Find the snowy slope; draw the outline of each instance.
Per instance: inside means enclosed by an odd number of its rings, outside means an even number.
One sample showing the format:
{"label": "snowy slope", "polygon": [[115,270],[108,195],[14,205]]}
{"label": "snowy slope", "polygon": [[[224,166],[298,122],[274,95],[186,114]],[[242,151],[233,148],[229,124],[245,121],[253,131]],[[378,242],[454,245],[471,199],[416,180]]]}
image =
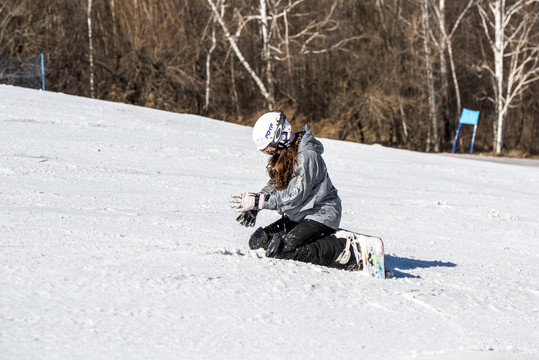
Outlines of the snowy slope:
{"label": "snowy slope", "polygon": [[[322,139],[329,172],[343,200],[343,227],[383,237],[386,245],[386,265],[394,271],[396,278],[378,281],[357,273],[270,258],[248,249],[247,239],[253,229],[240,228],[228,203],[230,193],[246,190],[257,191],[265,184],[265,156],[253,149],[249,128],[197,116],[177,114],[47,92],[0,86],[0,359],[327,359],[357,358],[390,359],[539,359],[539,168],[479,161]],[[265,211],[258,217],[257,226],[276,220],[277,214]]]}

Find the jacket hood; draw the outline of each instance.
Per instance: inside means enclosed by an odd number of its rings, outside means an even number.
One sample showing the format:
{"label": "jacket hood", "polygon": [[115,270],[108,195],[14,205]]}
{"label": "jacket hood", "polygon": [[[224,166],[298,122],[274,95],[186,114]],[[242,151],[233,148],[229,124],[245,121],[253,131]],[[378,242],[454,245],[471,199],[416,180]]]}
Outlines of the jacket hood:
{"label": "jacket hood", "polygon": [[277,210],[281,215],[285,215],[294,222],[300,222],[304,219],[314,220],[333,229],[338,229],[342,214],[342,207],[340,198],[336,189],[331,182],[322,154],[324,150],[323,144],[313,136],[310,128],[306,125],[301,130],[304,134],[298,146],[298,155],[294,167],[294,175],[285,189],[277,190],[273,184],[269,184],[260,192],[271,195],[264,200],[264,209]]}
{"label": "jacket hood", "polygon": [[322,143],[314,137],[310,128],[307,124],[300,130],[305,132],[305,133],[299,145],[298,149],[298,153],[303,151],[306,150],[313,150],[321,154],[324,152],[324,148]]}

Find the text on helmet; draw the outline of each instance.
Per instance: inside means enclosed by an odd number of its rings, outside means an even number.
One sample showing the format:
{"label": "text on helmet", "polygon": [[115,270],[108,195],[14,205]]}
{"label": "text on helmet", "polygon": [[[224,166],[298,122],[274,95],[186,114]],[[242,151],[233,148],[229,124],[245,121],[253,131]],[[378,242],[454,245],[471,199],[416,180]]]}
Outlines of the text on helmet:
{"label": "text on helmet", "polygon": [[270,125],[268,131],[266,133],[265,138],[268,139],[268,138],[271,134],[271,130],[273,129],[273,123],[270,123]]}

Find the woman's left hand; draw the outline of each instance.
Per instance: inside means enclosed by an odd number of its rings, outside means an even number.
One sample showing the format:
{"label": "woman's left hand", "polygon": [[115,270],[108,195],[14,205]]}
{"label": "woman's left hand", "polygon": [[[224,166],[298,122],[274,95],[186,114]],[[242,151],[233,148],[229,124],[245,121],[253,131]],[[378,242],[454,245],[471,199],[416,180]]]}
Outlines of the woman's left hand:
{"label": "woman's left hand", "polygon": [[259,210],[254,209],[252,210],[246,211],[241,213],[236,219],[240,224],[241,225],[247,227],[254,227],[254,226],[256,222],[256,218]]}

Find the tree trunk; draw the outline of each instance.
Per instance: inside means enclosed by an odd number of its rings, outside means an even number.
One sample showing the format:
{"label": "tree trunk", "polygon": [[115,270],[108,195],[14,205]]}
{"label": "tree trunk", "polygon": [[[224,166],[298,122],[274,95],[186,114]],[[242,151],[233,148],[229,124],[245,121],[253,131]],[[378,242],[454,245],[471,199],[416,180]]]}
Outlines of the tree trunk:
{"label": "tree trunk", "polygon": [[215,32],[216,22],[215,17],[212,21],[211,38],[211,46],[207,53],[206,60],[206,73],[205,96],[205,100],[203,108],[203,115],[207,117],[210,102],[211,92],[211,61],[213,52],[216,47],[216,36]]}
{"label": "tree trunk", "polygon": [[504,77],[503,69],[504,39],[503,40],[504,30],[502,20],[503,18],[502,13],[503,11],[502,0],[495,0],[494,7],[494,34],[495,38],[494,49],[495,72],[496,92],[496,120],[494,123],[494,137],[495,151],[497,154],[501,153],[503,146],[503,128],[505,115],[503,110],[504,106],[503,101],[503,75]]}
{"label": "tree trunk", "polygon": [[271,30],[268,24],[268,21],[266,5],[266,0],[260,0],[260,10],[261,26],[263,41],[263,55],[262,57],[266,64],[266,82],[268,90],[269,96],[269,107],[270,111],[273,110],[274,104],[274,96],[273,73],[273,69],[271,57],[271,49],[270,45],[271,35]]}
{"label": "tree trunk", "polygon": [[89,53],[90,75],[90,89],[91,97],[95,99],[94,78],[94,67],[93,52],[92,29],[91,16],[92,0],[88,0],[87,19],[88,27],[89,49]]}
{"label": "tree trunk", "polygon": [[[382,24],[384,28],[385,40],[386,48],[391,59],[393,79],[394,79],[396,85],[400,84],[400,83],[397,71],[397,66],[396,62],[394,58],[395,57],[389,34],[389,30],[387,26],[387,22],[384,10],[382,7],[381,0],[376,0],[376,6],[380,14]],[[400,89],[397,87],[397,93],[399,108],[399,112],[401,117],[401,121],[403,136],[404,143],[407,143],[408,139],[408,133],[406,115],[400,93]],[[400,7],[400,3],[396,5]]]}
{"label": "tree trunk", "polygon": [[[423,17],[425,26],[425,52],[427,64],[428,88],[429,101],[431,112],[432,125],[432,129],[434,148],[434,152],[439,152],[439,146],[438,129],[436,107],[436,98],[434,90],[434,80],[432,60],[432,54],[430,42],[430,34],[428,6],[428,0],[424,0],[422,9],[423,13]],[[430,129],[429,132],[428,141],[430,141]]]}
{"label": "tree trunk", "polygon": [[[445,142],[450,140],[450,115],[449,106],[448,75],[447,62],[446,57],[447,43],[444,38],[440,42],[440,70],[441,82],[442,100],[443,122],[443,132],[442,136]],[[445,0],[439,0],[439,9],[440,13],[439,20],[440,24],[439,25],[441,29],[446,29],[445,18]]]}

